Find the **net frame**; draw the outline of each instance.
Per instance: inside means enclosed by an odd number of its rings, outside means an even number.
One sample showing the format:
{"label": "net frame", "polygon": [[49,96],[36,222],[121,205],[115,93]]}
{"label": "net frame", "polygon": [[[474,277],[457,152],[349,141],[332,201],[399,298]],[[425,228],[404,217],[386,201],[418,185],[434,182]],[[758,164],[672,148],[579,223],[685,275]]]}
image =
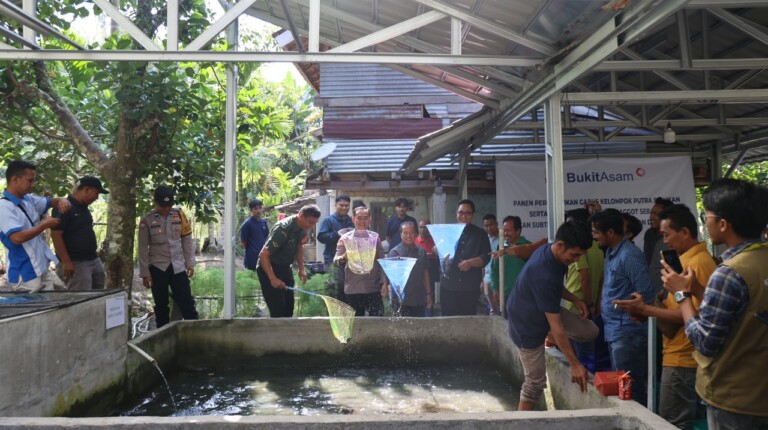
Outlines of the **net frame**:
{"label": "net frame", "polygon": [[[397,257],[393,257],[378,259],[379,264],[387,276],[392,288],[391,289],[396,295],[402,303],[405,299],[406,287],[412,271],[418,259],[411,257],[405,257],[399,256]],[[392,271],[399,265],[391,264],[389,264],[395,262],[400,262],[402,267],[398,268],[404,272],[400,276],[393,276],[397,273]]]}
{"label": "net frame", "polygon": [[354,273],[363,275],[371,272],[374,267],[376,258],[379,235],[375,232],[367,230],[359,230],[353,229],[342,234],[340,239],[343,243],[346,251],[347,268]]}
{"label": "net frame", "polygon": [[465,228],[467,224],[456,223],[452,224],[429,224],[426,226],[432,237],[437,248],[440,268],[442,275],[447,279],[449,278],[450,268],[453,262],[458,245]]}
{"label": "net frame", "polygon": [[287,286],[286,288],[293,291],[321,298],[325,303],[328,313],[329,322],[333,334],[340,343],[345,344],[351,339],[355,316],[356,312],[354,308],[339,300],[328,296],[312,292],[293,287]]}

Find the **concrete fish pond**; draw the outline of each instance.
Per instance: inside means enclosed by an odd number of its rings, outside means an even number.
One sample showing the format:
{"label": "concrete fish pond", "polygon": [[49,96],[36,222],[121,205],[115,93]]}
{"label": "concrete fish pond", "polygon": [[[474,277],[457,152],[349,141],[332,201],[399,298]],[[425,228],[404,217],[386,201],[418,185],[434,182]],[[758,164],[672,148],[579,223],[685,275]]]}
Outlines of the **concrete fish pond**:
{"label": "concrete fish pond", "polygon": [[[343,428],[398,429],[406,428],[561,429],[672,429],[671,425],[634,402],[603,397],[593,387],[584,395],[571,383],[569,369],[554,355],[548,353],[549,405],[540,404],[541,412],[514,412],[523,372],[514,345],[508,340],[505,321],[500,318],[468,317],[407,319],[356,318],[352,340],[343,345],[333,337],[326,318],[209,320],[176,322],[131,342],[154,359],[168,378],[168,389],[156,367],[142,354],[123,343],[104,345],[104,359],[98,354],[80,364],[90,372],[109,375],[85,384],[60,375],[37,375],[30,385],[47,384],[51,387],[43,395],[60,398],[59,402],[29,401],[27,408],[3,407],[0,428],[50,429],[104,427],[123,429],[253,428],[274,429],[322,429]],[[11,401],[14,395],[3,392],[2,401]]]}

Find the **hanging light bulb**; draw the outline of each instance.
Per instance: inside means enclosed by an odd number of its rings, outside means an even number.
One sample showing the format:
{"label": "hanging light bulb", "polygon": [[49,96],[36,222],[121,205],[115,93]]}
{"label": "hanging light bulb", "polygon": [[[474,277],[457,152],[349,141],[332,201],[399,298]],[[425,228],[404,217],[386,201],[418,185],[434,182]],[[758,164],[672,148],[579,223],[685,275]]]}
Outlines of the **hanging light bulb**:
{"label": "hanging light bulb", "polygon": [[665,129],[663,133],[663,142],[666,143],[675,143],[676,141],[676,134],[674,130],[672,129],[671,124],[672,123],[668,122]]}

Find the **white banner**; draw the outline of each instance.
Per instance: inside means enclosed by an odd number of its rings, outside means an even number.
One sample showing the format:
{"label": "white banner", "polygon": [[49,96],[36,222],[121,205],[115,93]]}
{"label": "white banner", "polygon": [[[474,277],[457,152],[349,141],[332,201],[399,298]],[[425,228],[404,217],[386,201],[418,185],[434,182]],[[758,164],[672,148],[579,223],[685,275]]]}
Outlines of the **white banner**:
{"label": "white banner", "polygon": [[[599,158],[564,160],[564,189],[565,210],[582,207],[587,200],[599,200],[603,209],[614,208],[637,217],[643,224],[643,230],[633,242],[642,249],[643,235],[648,228],[650,212],[656,197],[668,198],[674,202],[686,204],[695,214],[696,202],[691,161],[689,157],[676,156],[656,158]],[[533,241],[547,236],[547,210],[545,162],[539,161],[499,161],[496,166],[497,215],[500,221],[507,215],[515,215],[521,217],[524,236]]]}

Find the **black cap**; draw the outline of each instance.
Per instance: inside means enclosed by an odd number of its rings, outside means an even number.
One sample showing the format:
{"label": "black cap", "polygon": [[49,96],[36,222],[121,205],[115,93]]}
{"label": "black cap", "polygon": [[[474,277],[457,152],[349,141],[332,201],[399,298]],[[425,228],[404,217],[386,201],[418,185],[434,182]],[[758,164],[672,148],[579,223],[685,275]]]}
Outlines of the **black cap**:
{"label": "black cap", "polygon": [[154,196],[154,200],[159,206],[164,207],[172,206],[174,203],[174,191],[172,187],[166,186],[159,186],[155,191]]}
{"label": "black cap", "polygon": [[92,176],[85,176],[80,179],[78,188],[85,187],[92,187],[98,190],[102,194],[109,194],[109,191],[103,188],[101,181],[97,178]]}

